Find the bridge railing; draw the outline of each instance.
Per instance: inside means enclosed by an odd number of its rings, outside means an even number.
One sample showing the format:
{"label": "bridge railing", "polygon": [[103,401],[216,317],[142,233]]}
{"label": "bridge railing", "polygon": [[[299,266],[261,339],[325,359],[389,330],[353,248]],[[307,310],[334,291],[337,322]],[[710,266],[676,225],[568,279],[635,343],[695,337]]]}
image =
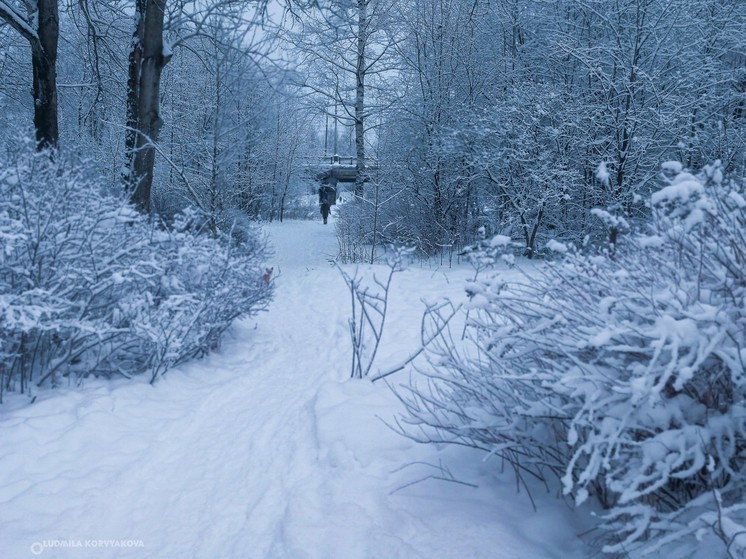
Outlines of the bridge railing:
{"label": "bridge railing", "polygon": [[[325,156],[306,156],[301,159],[307,164],[305,165],[332,165],[355,166],[358,159],[354,156],[349,156],[329,155]],[[378,162],[377,158],[367,157],[365,159],[365,166],[369,168],[378,167]]]}

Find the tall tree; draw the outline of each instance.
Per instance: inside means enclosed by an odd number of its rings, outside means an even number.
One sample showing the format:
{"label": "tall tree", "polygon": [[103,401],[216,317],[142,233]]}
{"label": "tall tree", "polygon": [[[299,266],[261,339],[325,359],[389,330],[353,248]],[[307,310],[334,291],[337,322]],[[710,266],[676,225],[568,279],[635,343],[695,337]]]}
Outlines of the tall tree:
{"label": "tall tree", "polygon": [[6,0],[0,0],[0,17],[30,43],[32,57],[34,124],[38,149],[57,148],[59,138],[56,73],[58,40],[59,36],[59,16],[57,0],[22,0],[26,10],[25,16],[19,7]]}
{"label": "tall tree", "polygon": [[355,194],[362,197],[367,176],[366,161],[367,153],[366,132],[371,128],[369,120],[372,115],[380,113],[383,96],[381,92],[382,80],[377,78],[394,70],[397,64],[393,55],[397,39],[395,12],[396,4],[393,0],[356,0],[352,2],[337,0],[328,3],[325,8],[305,12],[296,23],[296,28],[290,35],[290,39],[302,57],[300,67],[305,69],[303,86],[314,94],[330,118],[355,129],[356,176]]}
{"label": "tall tree", "polygon": [[[155,157],[158,139],[163,123],[160,110],[161,89],[161,77],[163,70],[171,59],[173,49],[201,37],[210,38],[212,22],[218,17],[238,33],[246,34],[263,21],[267,0],[216,0],[204,3],[191,0],[136,0],[135,25],[129,56],[129,77],[127,87],[127,133],[125,149],[128,163],[125,180],[133,202],[143,211],[150,211]],[[164,34],[168,30],[170,42],[164,42]]]}
{"label": "tall tree", "polygon": [[128,165],[127,174],[125,178],[133,203],[144,212],[150,212],[151,194],[155,156],[155,143],[163,123],[160,114],[160,83],[162,70],[171,58],[171,49],[164,49],[163,32],[167,0],[136,0],[135,11],[135,25],[129,57],[129,77],[127,85],[126,154]]}

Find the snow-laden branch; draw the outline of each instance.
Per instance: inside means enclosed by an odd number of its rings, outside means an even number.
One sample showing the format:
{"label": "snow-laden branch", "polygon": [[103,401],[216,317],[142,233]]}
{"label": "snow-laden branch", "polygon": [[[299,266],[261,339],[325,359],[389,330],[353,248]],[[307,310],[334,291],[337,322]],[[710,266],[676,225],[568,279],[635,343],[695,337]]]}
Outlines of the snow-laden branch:
{"label": "snow-laden branch", "polygon": [[13,7],[3,0],[0,0],[0,16],[12,27],[33,45],[37,45],[40,43],[37,31],[33,29],[25,17]]}

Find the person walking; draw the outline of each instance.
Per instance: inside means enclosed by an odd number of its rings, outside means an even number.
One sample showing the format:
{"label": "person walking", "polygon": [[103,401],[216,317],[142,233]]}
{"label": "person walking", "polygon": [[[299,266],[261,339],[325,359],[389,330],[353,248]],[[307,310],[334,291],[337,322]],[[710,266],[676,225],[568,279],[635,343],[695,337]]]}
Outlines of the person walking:
{"label": "person walking", "polygon": [[318,190],[319,195],[320,211],[323,218],[323,223],[327,224],[331,206],[336,204],[336,189],[324,183]]}

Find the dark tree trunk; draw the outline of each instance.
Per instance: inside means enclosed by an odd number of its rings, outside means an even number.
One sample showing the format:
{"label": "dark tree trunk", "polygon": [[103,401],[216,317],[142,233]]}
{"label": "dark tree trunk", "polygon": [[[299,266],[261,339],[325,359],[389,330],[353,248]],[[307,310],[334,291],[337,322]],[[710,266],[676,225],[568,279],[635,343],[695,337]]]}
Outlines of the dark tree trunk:
{"label": "dark tree trunk", "polygon": [[133,34],[132,44],[129,56],[129,73],[127,89],[127,128],[125,146],[128,168],[127,174],[124,178],[132,202],[143,212],[149,212],[151,207],[151,195],[155,157],[155,147],[162,124],[159,112],[160,82],[162,70],[170,59],[170,55],[164,55],[163,40],[164,16],[167,0],[136,0],[136,18],[137,25]]}
{"label": "dark tree trunk", "polygon": [[[29,42],[32,54],[34,121],[37,149],[41,150],[58,147],[59,134],[58,127],[56,72],[57,51],[59,32],[58,0],[37,0],[38,11],[30,12],[27,18],[6,3],[0,4],[0,17]],[[35,27],[31,22],[36,22]]]}
{"label": "dark tree trunk", "polygon": [[59,139],[57,100],[56,71],[57,52],[59,29],[58,0],[38,0],[38,43],[32,42],[33,93],[34,103],[34,124],[38,149],[57,148]]}

